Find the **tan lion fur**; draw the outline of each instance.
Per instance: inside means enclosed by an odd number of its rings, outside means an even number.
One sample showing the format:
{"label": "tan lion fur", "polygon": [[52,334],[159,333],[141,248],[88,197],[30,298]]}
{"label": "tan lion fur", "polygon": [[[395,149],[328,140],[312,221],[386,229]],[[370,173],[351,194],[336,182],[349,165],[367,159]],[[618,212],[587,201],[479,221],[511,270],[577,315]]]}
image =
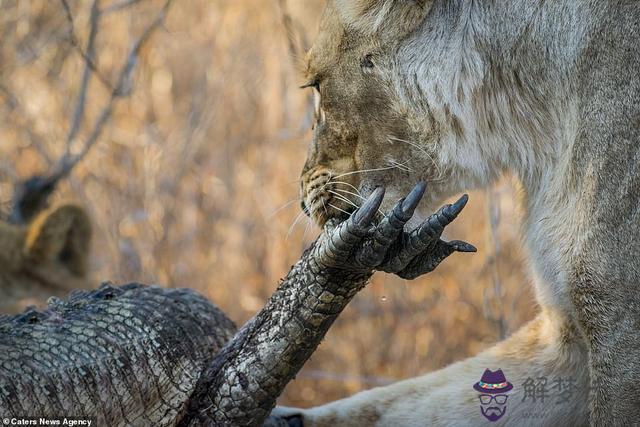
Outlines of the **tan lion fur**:
{"label": "tan lion fur", "polygon": [[[514,174],[523,186],[523,241],[530,255],[531,276],[541,310],[537,318],[507,340],[474,357],[425,376],[366,392],[310,410],[281,410],[302,415],[305,425],[464,425],[489,423],[481,417],[473,386],[485,368],[502,369],[515,386],[506,415],[493,425],[625,425],[640,419],[640,99],[640,1],[559,0],[553,2],[518,0],[508,2],[436,0],[432,1],[330,0],[321,22],[320,33],[308,56],[307,77],[317,88],[315,131],[302,177],[304,205],[318,224],[352,209],[359,199],[342,191],[349,202],[327,190],[343,189],[366,196],[379,184],[387,187],[386,209],[420,179],[429,185],[422,212],[424,216],[445,198],[461,191],[489,185],[505,172]],[[533,407],[520,402],[525,377],[572,377],[579,386],[568,402]]]}

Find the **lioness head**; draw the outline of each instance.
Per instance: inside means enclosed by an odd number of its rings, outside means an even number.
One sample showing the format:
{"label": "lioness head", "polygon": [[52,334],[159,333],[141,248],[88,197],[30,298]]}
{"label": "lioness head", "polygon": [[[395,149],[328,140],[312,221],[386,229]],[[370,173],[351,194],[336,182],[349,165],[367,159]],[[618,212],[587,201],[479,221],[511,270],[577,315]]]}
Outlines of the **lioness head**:
{"label": "lioness head", "polygon": [[[418,70],[432,72],[434,55],[430,58],[419,52],[428,41],[420,41],[417,33],[438,37],[439,27],[431,28],[430,18],[435,11],[431,0],[331,0],[321,20],[320,32],[307,58],[305,87],[313,88],[315,100],[315,113],[313,137],[301,178],[302,207],[320,226],[329,218],[349,215],[376,186],[384,185],[388,191],[384,206],[385,210],[418,181],[427,181],[428,189],[422,208],[429,209],[437,202],[468,186],[459,179],[451,179],[454,174],[443,161],[440,144],[447,134],[463,132],[462,126],[447,107],[433,111],[420,90],[425,74],[418,75]],[[439,81],[435,84],[437,94]]]}
{"label": "lioness head", "polygon": [[87,262],[91,232],[91,226],[87,215],[83,209],[75,205],[67,204],[41,213],[29,224],[25,226],[0,222],[0,314],[19,311],[28,305],[44,303],[49,296],[62,296],[75,288],[86,288],[90,285],[87,276]]}

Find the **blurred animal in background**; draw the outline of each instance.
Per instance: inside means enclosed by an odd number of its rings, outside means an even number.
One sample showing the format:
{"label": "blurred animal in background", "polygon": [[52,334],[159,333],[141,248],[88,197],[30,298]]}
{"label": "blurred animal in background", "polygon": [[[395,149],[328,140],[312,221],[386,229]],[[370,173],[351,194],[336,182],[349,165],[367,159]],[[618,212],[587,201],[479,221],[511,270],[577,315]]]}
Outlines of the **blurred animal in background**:
{"label": "blurred animal in background", "polygon": [[[171,1],[166,0],[162,7],[129,49],[125,63],[119,69],[113,84],[103,79],[103,83],[110,88],[110,93],[88,135],[84,138],[79,138],[78,133],[84,122],[88,96],[90,92],[88,83],[95,68],[93,61],[87,54],[82,55],[86,59],[84,75],[67,136],[63,154],[49,165],[49,170],[17,182],[14,189],[11,212],[0,225],[0,313],[19,311],[29,304],[41,304],[50,296],[61,296],[74,289],[84,289],[90,286],[87,276],[87,266],[92,229],[90,220],[84,209],[74,204],[61,205],[48,210],[50,196],[54,193],[60,181],[69,176],[75,168],[97,142],[113,113],[114,104],[120,99],[128,96],[133,89],[130,81],[135,67],[137,56],[154,31],[163,21]],[[90,24],[93,32],[87,49],[93,56],[94,44],[101,16],[108,11],[101,9],[98,0],[92,3]],[[79,49],[75,33],[73,13],[68,2],[63,0],[60,4],[69,26],[70,43]]]}
{"label": "blurred animal in background", "polygon": [[6,221],[0,221],[0,313],[15,313],[30,305],[44,303],[48,297],[66,295],[70,290],[88,288],[90,284],[88,277],[88,261],[92,228],[88,215],[83,208],[74,204],[63,204],[40,212],[27,224],[13,224]]}

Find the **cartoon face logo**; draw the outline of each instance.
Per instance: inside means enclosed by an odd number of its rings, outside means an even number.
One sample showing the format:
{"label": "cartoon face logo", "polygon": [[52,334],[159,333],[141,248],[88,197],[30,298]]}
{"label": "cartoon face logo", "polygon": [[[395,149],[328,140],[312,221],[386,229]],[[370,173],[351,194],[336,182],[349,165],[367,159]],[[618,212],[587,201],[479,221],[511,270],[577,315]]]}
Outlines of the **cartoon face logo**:
{"label": "cartoon face logo", "polygon": [[506,405],[508,397],[507,393],[513,388],[513,385],[507,381],[501,368],[494,372],[486,369],[479,382],[474,384],[473,388],[479,392],[480,407],[482,415],[490,421],[494,422],[501,418],[506,412]]}

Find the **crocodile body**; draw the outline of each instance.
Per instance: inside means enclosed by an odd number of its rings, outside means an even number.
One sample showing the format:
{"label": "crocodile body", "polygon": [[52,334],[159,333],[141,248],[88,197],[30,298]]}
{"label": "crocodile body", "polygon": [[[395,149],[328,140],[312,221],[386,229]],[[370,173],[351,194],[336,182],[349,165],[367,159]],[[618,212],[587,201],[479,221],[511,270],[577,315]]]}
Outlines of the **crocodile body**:
{"label": "crocodile body", "polygon": [[130,283],[120,287],[104,285],[98,290],[73,292],[66,300],[52,299],[45,310],[37,311],[30,308],[20,315],[0,316],[0,412],[3,416],[86,417],[97,419],[97,425],[120,425],[161,426],[174,425],[180,418],[204,368],[236,330],[235,325],[218,308],[203,297],[188,289],[167,289]]}

